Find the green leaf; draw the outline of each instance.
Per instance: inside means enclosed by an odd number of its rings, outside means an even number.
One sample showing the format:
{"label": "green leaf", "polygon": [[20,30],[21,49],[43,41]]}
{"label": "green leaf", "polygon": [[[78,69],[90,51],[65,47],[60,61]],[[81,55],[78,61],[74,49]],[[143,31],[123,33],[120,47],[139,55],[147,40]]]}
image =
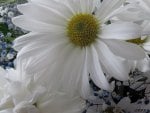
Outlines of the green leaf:
{"label": "green leaf", "polygon": [[16,38],[12,37],[5,37],[3,40],[8,43],[14,42],[12,41]]}
{"label": "green leaf", "polygon": [[7,24],[1,23],[0,24],[0,30],[4,35],[8,34],[6,33],[10,31],[9,30]]}

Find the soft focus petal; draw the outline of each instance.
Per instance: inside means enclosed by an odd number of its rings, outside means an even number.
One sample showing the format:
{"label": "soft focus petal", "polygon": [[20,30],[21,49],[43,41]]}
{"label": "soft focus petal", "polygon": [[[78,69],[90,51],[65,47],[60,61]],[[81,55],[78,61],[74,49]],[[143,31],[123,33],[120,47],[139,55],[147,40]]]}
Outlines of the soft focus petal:
{"label": "soft focus petal", "polygon": [[107,21],[108,18],[112,12],[123,4],[125,0],[103,0],[103,2],[102,2],[100,7],[96,12],[96,14],[102,23]]}
{"label": "soft focus petal", "polygon": [[104,41],[113,53],[117,56],[119,56],[126,59],[131,60],[140,60],[145,58],[146,56],[144,50],[140,47],[134,44],[123,41],[115,40],[104,40]]}
{"label": "soft focus petal", "polygon": [[13,109],[11,108],[9,109],[1,110],[0,113],[13,113]]}
{"label": "soft focus petal", "polygon": [[87,55],[89,63],[87,64],[91,64],[87,67],[89,67],[90,75],[90,76],[93,81],[98,87],[106,90],[110,90],[110,86],[105,76],[103,70],[102,72],[102,68],[99,60],[98,55],[94,47],[90,48],[92,49],[88,48],[88,54]]}
{"label": "soft focus petal", "polygon": [[128,76],[129,72],[130,71],[128,67],[127,62],[114,55],[109,49],[108,46],[101,41],[98,41],[98,44],[96,46],[99,56],[99,58],[101,62],[105,68],[108,74],[119,80],[128,80]]}
{"label": "soft focus petal", "polygon": [[125,6],[118,9],[113,15],[114,16],[118,16],[116,17],[123,21],[133,22],[138,21],[139,21],[149,18],[147,15],[148,13],[143,10],[142,6],[141,8],[139,4],[133,3],[131,4],[125,5]]}
{"label": "soft focus petal", "polygon": [[[24,57],[24,58],[29,57],[31,58],[30,62],[30,66],[29,64],[26,71],[29,73],[39,72],[37,71],[43,69],[43,67],[49,67],[50,63],[52,62],[56,62],[57,58],[56,56],[59,56],[60,52],[64,50],[59,49],[62,48],[66,48],[64,47],[68,44],[66,43],[58,42],[60,43],[56,43],[48,49],[44,51],[37,55],[38,51],[38,48],[37,51],[35,51],[31,52],[30,49],[27,55],[26,51],[25,53],[26,49],[23,50],[22,48],[22,53],[20,50],[20,54],[17,56],[20,58]],[[32,53],[32,55],[30,57],[29,55]],[[32,56],[35,55],[34,57]],[[26,57],[25,56],[26,54]]]}
{"label": "soft focus petal", "polygon": [[103,27],[101,33],[99,35],[100,38],[107,39],[113,39],[126,40],[133,39],[139,37],[141,37],[141,27],[139,25],[129,22],[122,22],[118,23],[113,23],[109,25]]}
{"label": "soft focus petal", "polygon": [[[50,23],[52,24],[54,23],[56,25],[60,25],[64,26],[65,24],[66,18],[67,18],[69,17],[65,17],[61,14],[60,13],[53,10],[49,8],[39,5],[38,5],[31,3],[25,3],[27,4],[22,4],[18,6],[19,11],[29,18],[30,18],[40,21],[44,22],[48,24]],[[72,16],[70,15],[72,14],[68,15],[68,16]]]}
{"label": "soft focus petal", "polygon": [[141,60],[136,62],[136,68],[141,71],[143,72],[147,72],[150,71],[150,59],[148,55],[145,59]]}
{"label": "soft focus petal", "polygon": [[83,72],[82,79],[81,83],[82,81],[81,89],[81,93],[82,97],[87,98],[85,99],[89,98],[89,97],[91,94],[91,90],[89,82],[90,81],[88,67],[88,61],[87,57],[88,53],[87,54],[88,51],[86,47],[85,51],[87,51],[85,53],[84,64],[82,68],[83,68],[82,72]]}
{"label": "soft focus petal", "polygon": [[23,15],[15,17],[12,19],[12,20],[15,25],[24,29],[28,31],[43,32],[45,33],[48,32],[46,33],[51,32],[57,32],[55,31],[60,32],[65,32],[63,30],[65,29],[61,26],[54,25],[48,24],[35,20],[34,20]]}
{"label": "soft focus petal", "polygon": [[[77,9],[77,4],[76,2],[72,1],[70,2],[72,2],[72,6],[74,6],[74,9],[73,7],[69,7],[70,3],[68,6],[67,0],[62,1],[64,2],[61,1],[51,0],[52,1],[48,0],[31,0],[31,4],[32,3],[39,5],[39,4],[45,7],[47,7],[53,9],[55,11],[60,13],[61,14],[66,15],[64,16],[68,17],[68,15],[75,13],[75,9]],[[76,4],[74,4],[75,2]]]}
{"label": "soft focus petal", "polygon": [[94,10],[94,0],[79,0],[80,2],[81,12],[84,13],[92,13]]}
{"label": "soft focus petal", "polygon": [[[61,33],[59,34],[58,32],[57,35],[55,35],[52,33],[51,35],[47,33],[48,34],[44,33],[40,33],[33,32],[29,33],[25,35],[23,35],[19,37],[14,40],[14,43],[13,48],[14,46],[15,50],[19,51],[26,46],[31,46],[31,44],[33,48],[37,46],[33,44],[39,44],[39,46],[47,47],[54,43],[55,40],[55,42],[59,41],[57,42],[61,41],[64,42],[64,38],[65,38],[67,37],[63,37]],[[40,47],[36,47],[39,48],[40,50]]]}
{"label": "soft focus petal", "polygon": [[150,35],[150,21],[148,24],[144,26],[143,30],[142,35]]}

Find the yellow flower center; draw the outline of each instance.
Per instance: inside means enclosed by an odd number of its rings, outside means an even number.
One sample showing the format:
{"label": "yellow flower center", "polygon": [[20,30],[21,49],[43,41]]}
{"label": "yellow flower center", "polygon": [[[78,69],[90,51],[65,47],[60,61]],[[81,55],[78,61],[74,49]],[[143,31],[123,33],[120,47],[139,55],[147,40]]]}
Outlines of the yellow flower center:
{"label": "yellow flower center", "polygon": [[69,20],[69,21],[67,25],[67,35],[69,39],[74,45],[82,47],[88,46],[92,44],[95,40],[97,37],[98,39],[99,28],[100,30],[99,25],[100,27],[99,22],[94,16],[95,15],[89,14],[84,14],[80,13],[75,15]]}
{"label": "yellow flower center", "polygon": [[137,38],[135,39],[127,40],[127,42],[133,43],[139,45],[140,45],[146,42],[147,38],[146,38],[142,40],[141,38]]}

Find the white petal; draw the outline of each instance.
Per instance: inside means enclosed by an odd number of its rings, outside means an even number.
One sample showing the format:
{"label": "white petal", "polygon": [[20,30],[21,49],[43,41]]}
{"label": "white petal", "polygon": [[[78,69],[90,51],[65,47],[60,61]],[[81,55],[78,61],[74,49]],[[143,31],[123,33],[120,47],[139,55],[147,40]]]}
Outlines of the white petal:
{"label": "white petal", "polygon": [[[70,48],[67,47],[69,46],[63,46],[65,47],[60,47],[62,48],[64,48],[60,50],[54,48],[51,52],[53,54],[49,54],[49,59],[45,59],[45,60],[43,63],[42,61],[40,65],[36,65],[39,67],[34,67],[34,64],[33,67],[32,65],[33,69],[30,68],[31,65],[30,64],[27,68],[27,72],[29,73],[33,73],[37,71],[39,68],[41,72],[35,76],[34,77],[37,83],[43,85],[41,86],[45,86],[47,89],[47,91],[54,92],[59,91],[57,90],[62,90],[62,83],[61,79],[63,78],[62,73],[64,71],[63,69],[65,62],[66,61],[68,57],[68,53],[69,53],[71,49],[72,51],[72,47]],[[35,64],[37,62],[36,59],[33,63]],[[45,65],[46,62],[50,62],[49,63]],[[68,78],[65,82],[64,84],[66,84],[66,81],[68,81]],[[42,68],[44,67],[49,67],[47,68]],[[40,76],[42,75],[44,74],[44,76]],[[56,53],[57,51],[57,55]]]}
{"label": "white petal", "polygon": [[150,59],[148,55],[147,58],[144,59],[136,62],[136,65],[137,69],[138,69],[143,72],[147,72],[150,71]]}
{"label": "white petal", "polygon": [[105,19],[108,19],[109,15],[116,9],[122,5],[125,0],[104,0],[101,5],[99,9],[97,10],[96,14],[100,19],[100,20],[102,23],[108,21]]}
{"label": "white petal", "polygon": [[104,26],[102,29],[101,33],[99,35],[100,38],[107,39],[113,39],[126,40],[133,39],[139,37],[141,37],[141,27],[139,25],[129,22],[121,22],[119,23],[113,23],[109,25]]}
{"label": "white petal", "polygon": [[[36,5],[31,3],[26,3],[28,4],[22,4],[18,6],[19,11],[25,15],[26,16],[35,20],[41,21],[50,24],[48,23],[53,24],[65,26],[66,22],[65,23],[67,17],[63,17],[61,13],[60,15],[60,13],[55,11],[51,9],[40,5]],[[70,15],[69,18],[71,15],[70,13]]]}
{"label": "white petal", "polygon": [[[70,95],[79,94],[80,87],[81,87],[82,71],[84,64],[84,60],[85,52],[83,51],[79,48],[73,47],[72,49],[68,51],[68,55],[65,59],[61,59],[64,60],[64,65],[60,71],[61,72],[60,74],[61,78],[60,78],[62,89],[65,89],[65,92],[68,92]],[[58,64],[60,63],[59,61]]]}
{"label": "white petal", "polygon": [[[124,21],[128,21],[129,22],[130,21],[131,22],[135,21],[133,22],[138,21],[140,21],[144,19],[146,15],[145,14],[146,14],[145,10],[142,9],[139,5],[140,4],[138,4],[132,3],[134,4],[129,4],[123,7],[121,7],[121,8],[116,11],[118,12],[114,12],[116,13],[112,16],[117,16],[120,20]],[[144,15],[145,15],[143,19],[143,16],[141,15],[143,12]]]}
{"label": "white petal", "polygon": [[91,90],[89,82],[90,81],[89,78],[89,72],[87,66],[88,68],[88,63],[87,54],[88,50],[87,49],[89,48],[86,48],[85,53],[84,64],[82,68],[83,68],[82,72],[83,70],[82,79],[81,92],[82,97],[86,99],[90,97],[89,96],[91,95]]}
{"label": "white petal", "polygon": [[89,63],[88,62],[89,66],[90,76],[93,81],[98,87],[106,90],[110,90],[110,87],[108,82],[105,76],[103,71],[102,70],[101,65],[99,60],[98,55],[94,47],[92,45],[92,48],[88,48],[88,54],[87,55]]}
{"label": "white petal", "polygon": [[143,45],[142,47],[148,52],[150,52],[150,45]]}
{"label": "white petal", "polygon": [[82,14],[83,13],[91,13],[91,15],[94,10],[94,1],[92,0],[80,0],[80,5]]}
{"label": "white petal", "polygon": [[[17,57],[19,60],[21,57],[22,61],[24,59],[26,59],[33,57],[38,56],[44,55],[42,54],[46,52],[45,51],[47,52],[48,45],[46,45],[39,43],[31,43],[27,45],[22,49],[18,52]],[[37,44],[41,44],[42,45],[37,46]],[[40,55],[39,54],[40,50],[41,51]]]}
{"label": "white petal", "polygon": [[[7,71],[5,70],[1,67],[0,68],[0,90],[1,90],[5,87],[4,86],[7,82],[5,78],[6,76],[7,78]],[[1,93],[0,96],[1,98]],[[2,91],[0,91],[0,92],[1,92]]]}
{"label": "white petal", "polygon": [[[75,3],[74,1],[70,0],[71,1],[64,0],[63,2],[54,0],[49,1],[51,0],[31,0],[32,3],[40,5],[38,4],[40,4],[44,6],[48,7],[55,10],[56,11],[60,12],[60,14],[62,14],[66,16],[67,17],[69,15],[74,13],[77,7],[76,8],[77,2]],[[73,3],[71,5],[69,4],[68,6],[68,2],[69,2]]]}
{"label": "white petal", "polygon": [[148,0],[143,0],[148,7],[150,8],[150,1]]}
{"label": "white petal", "polygon": [[[56,45],[63,44],[61,43],[65,43],[68,41],[62,38],[55,37],[53,38],[49,38],[49,36],[43,35],[44,36],[40,36],[43,37],[43,39],[39,39],[32,40],[31,39],[29,43],[25,43],[26,45],[21,49],[17,55],[18,59],[19,58],[21,57],[26,59],[26,58],[38,55],[42,55],[38,53],[41,52],[41,53],[47,51],[47,52]],[[34,33],[32,39],[33,37],[36,38],[37,38],[41,35],[38,36],[35,35],[36,37],[34,37],[34,35]],[[46,39],[44,39],[45,38],[46,36]]]}
{"label": "white petal", "polygon": [[[15,39],[14,42],[13,48],[15,48],[15,50],[20,51],[22,48],[30,43],[36,42],[38,43],[42,43],[39,45],[43,44],[46,44],[51,45],[54,40],[62,41],[63,37],[63,34],[59,33],[61,34],[58,33],[54,35],[53,33],[49,34],[50,33],[45,34],[47,33],[40,33],[32,32],[30,33],[29,33],[25,35],[23,35]],[[61,39],[58,39],[59,38]]]}
{"label": "white petal", "polygon": [[11,108],[9,109],[1,110],[0,113],[13,113],[13,109]]}
{"label": "white petal", "polygon": [[[37,70],[44,70],[46,69],[42,67],[47,67],[51,66],[49,64],[52,62],[54,62],[58,59],[56,59],[57,57],[55,56],[59,56],[60,52],[62,49],[63,48],[68,45],[67,44],[67,43],[62,42],[60,43],[53,44],[53,46],[51,46],[45,50],[43,52],[42,49],[40,49],[41,51],[40,55],[38,49],[35,52],[33,51],[31,56],[27,56],[32,52],[30,51],[29,50],[29,54],[26,54],[26,52],[23,52],[24,54],[19,53],[22,54],[18,57],[21,59],[24,57],[24,58],[28,57],[30,57],[30,64],[27,68],[26,66],[27,69],[25,70],[30,74],[37,72],[39,71]],[[25,56],[26,55],[26,57]]]}
{"label": "white petal", "polygon": [[77,2],[76,0],[65,0],[64,4],[68,7],[70,11],[74,14],[81,12],[80,1]]}
{"label": "white petal", "polygon": [[150,35],[150,22],[145,26],[144,27],[142,34],[143,35]]}
{"label": "white petal", "polygon": [[6,72],[1,66],[0,68],[0,77],[2,77],[2,78],[6,76],[7,73]]}
{"label": "white petal", "polygon": [[70,95],[63,93],[59,92],[61,93],[58,93],[50,95],[48,99],[44,102],[39,104],[39,106],[38,106],[41,112],[44,113],[81,113],[83,109],[85,106],[85,100],[84,100],[78,96],[71,97]]}
{"label": "white petal", "polygon": [[40,40],[45,38],[45,34],[34,33],[32,32],[30,33],[29,33],[25,35],[23,35],[15,39],[14,42],[13,48],[15,48],[15,50],[19,51],[20,50],[26,45],[27,45],[32,42],[35,41]]}
{"label": "white petal", "polygon": [[145,53],[143,49],[137,45],[123,41],[115,40],[103,40],[114,54],[117,56],[119,56],[126,59],[131,60],[140,60],[145,58],[146,57]]}
{"label": "white petal", "polygon": [[103,65],[107,71],[107,73],[111,76],[112,76],[117,79],[120,80],[125,81],[123,80],[128,80],[128,75],[130,70],[129,69],[127,62],[122,59],[121,59],[113,54],[109,49],[107,45],[101,41],[100,40],[96,46],[97,50],[98,50],[99,58]]}
{"label": "white petal", "polygon": [[32,19],[28,17],[22,15],[20,16],[14,17],[12,20],[15,25],[24,29],[28,31],[45,32],[43,33],[47,33],[46,32],[48,33],[53,32],[64,32],[64,27],[55,25],[48,24],[38,21]]}

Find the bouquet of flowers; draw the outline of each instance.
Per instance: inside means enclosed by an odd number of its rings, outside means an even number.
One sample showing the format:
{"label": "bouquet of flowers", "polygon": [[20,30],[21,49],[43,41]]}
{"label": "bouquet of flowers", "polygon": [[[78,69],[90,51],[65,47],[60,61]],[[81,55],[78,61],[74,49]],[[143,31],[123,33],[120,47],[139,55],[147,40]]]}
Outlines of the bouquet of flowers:
{"label": "bouquet of flowers", "polygon": [[16,6],[21,14],[12,18],[13,24],[22,29],[23,32],[13,41],[13,47],[17,54],[14,68],[4,69],[0,68],[0,113],[102,113],[150,113],[150,60],[149,56],[150,48],[150,0],[67,0],[29,0],[25,3]]}

